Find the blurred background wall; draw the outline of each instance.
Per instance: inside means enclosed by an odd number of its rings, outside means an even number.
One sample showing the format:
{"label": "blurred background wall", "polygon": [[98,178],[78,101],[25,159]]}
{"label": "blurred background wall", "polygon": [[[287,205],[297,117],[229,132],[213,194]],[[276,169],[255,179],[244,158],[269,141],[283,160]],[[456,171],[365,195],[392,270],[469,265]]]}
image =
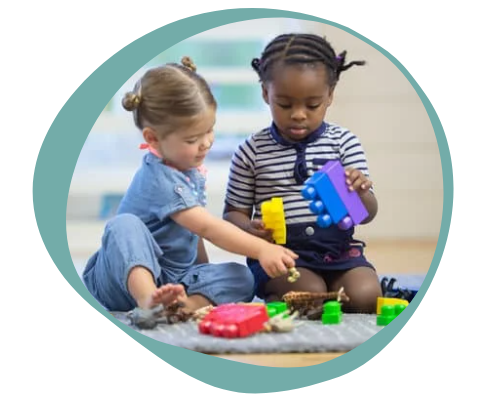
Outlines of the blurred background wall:
{"label": "blurred background wall", "polygon": [[279,33],[310,32],[326,36],[337,52],[348,50],[348,60],[367,60],[367,65],[353,68],[343,74],[336,90],[334,103],[327,115],[327,120],[339,123],[358,135],[365,149],[379,204],[379,215],[373,223],[358,229],[358,238],[370,240],[437,240],[441,221],[442,201],[442,181],[440,157],[435,136],[427,114],[416,92],[401,72],[381,53],[361,40],[344,31],[327,25],[292,19],[262,19],[231,24],[211,30],[190,38],[166,50],[149,62],[125,83],[112,98],[95,123],[82,150],[74,172],[67,204],[67,230],[69,247],[74,258],[85,258],[98,248],[105,220],[112,216],[119,200],[138,166],[144,153],[138,149],[142,137],[134,126],[131,114],[123,110],[120,103],[123,93],[130,89],[147,68],[168,62],[179,61],[184,54],[191,56],[211,86],[219,104],[216,132],[216,142],[207,160],[209,209],[214,214],[221,215],[230,156],[236,147],[246,136],[271,124],[270,114],[262,98],[257,76],[250,66],[251,58],[259,56],[266,43]]}

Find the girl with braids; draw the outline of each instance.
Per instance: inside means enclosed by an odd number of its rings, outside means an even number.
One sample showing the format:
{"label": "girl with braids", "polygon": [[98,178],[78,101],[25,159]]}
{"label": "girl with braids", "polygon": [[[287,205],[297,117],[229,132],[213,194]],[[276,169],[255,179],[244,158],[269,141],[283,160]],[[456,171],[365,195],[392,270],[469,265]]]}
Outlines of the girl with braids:
{"label": "girl with braids", "polygon": [[216,103],[205,80],[198,74],[192,60],[184,57],[181,64],[170,64],[149,70],[136,84],[132,92],[126,93],[122,102],[124,109],[133,112],[135,124],[142,134],[146,143],[143,147],[149,150],[119,206],[117,214],[107,225],[102,239],[102,246],[89,260],[83,275],[84,282],[91,293],[102,305],[111,310],[126,311],[136,307],[146,309],[177,304],[187,313],[208,305],[252,300],[253,294],[253,276],[246,266],[234,263],[210,264],[201,238],[205,238],[223,249],[257,259],[270,276],[277,277],[294,267],[295,254],[289,250],[251,235],[223,220],[210,215],[205,209],[205,177],[198,171],[214,141],[213,129],[215,122]]}
{"label": "girl with braids", "polygon": [[258,260],[248,258],[248,264],[254,275],[256,295],[268,301],[278,301],[289,291],[304,291],[317,292],[336,291],[343,286],[351,300],[343,305],[346,311],[370,313],[376,311],[376,298],[382,294],[376,271],[363,255],[364,243],[353,239],[354,228],[344,231],[333,225],[322,229],[315,224],[317,216],[309,210],[308,203],[301,195],[304,182],[329,160],[340,160],[346,171],[346,182],[351,190],[359,194],[369,213],[364,223],[370,222],[377,214],[377,201],[374,194],[363,149],[357,137],[348,130],[324,120],[327,109],[332,103],[336,85],[341,75],[353,66],[364,65],[363,61],[346,62],[346,51],[337,55],[325,38],[310,34],[285,34],[277,37],[268,44],[260,57],[253,60],[251,64],[261,80],[263,100],[269,105],[273,120],[270,126],[252,135],[238,148],[233,157],[226,194],[225,219],[254,235],[272,241],[272,232],[265,229],[262,222],[261,204],[273,197],[283,197],[287,227],[287,246],[300,256],[295,265],[301,276],[296,283],[289,283],[286,277],[272,277],[267,274]]}

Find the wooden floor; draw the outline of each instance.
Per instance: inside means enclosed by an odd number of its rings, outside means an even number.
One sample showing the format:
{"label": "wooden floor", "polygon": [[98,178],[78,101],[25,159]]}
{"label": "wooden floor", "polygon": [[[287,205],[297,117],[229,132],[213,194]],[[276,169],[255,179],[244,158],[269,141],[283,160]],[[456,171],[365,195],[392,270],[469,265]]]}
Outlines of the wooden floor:
{"label": "wooden floor", "polygon": [[[376,267],[379,274],[425,274],[428,270],[433,258],[437,241],[432,241],[396,241],[370,242],[370,244],[366,249],[366,256]],[[221,358],[245,363],[255,365],[273,367],[300,367],[320,364],[338,357],[346,353],[295,353],[293,354],[247,354],[213,355]]]}

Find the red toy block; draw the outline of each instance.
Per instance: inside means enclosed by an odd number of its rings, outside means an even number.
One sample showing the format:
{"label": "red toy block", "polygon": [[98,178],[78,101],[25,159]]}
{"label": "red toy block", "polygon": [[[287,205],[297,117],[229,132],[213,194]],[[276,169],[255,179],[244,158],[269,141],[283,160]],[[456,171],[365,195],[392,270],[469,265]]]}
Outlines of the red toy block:
{"label": "red toy block", "polygon": [[240,337],[245,337],[260,331],[264,328],[264,324],[269,320],[265,305],[258,306],[254,305],[234,304],[225,304],[215,308],[198,324],[199,332],[203,334],[208,334],[219,337],[233,338]]}

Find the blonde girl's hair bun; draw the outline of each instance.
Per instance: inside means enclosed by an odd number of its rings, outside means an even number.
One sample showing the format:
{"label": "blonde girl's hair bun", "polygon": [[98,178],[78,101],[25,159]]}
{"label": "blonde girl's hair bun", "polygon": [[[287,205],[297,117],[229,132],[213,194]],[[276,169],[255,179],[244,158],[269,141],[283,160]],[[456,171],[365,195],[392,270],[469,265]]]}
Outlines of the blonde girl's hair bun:
{"label": "blonde girl's hair bun", "polygon": [[122,105],[124,109],[128,111],[132,111],[136,110],[139,106],[141,102],[141,96],[133,92],[127,92],[124,96],[122,100]]}
{"label": "blonde girl's hair bun", "polygon": [[181,64],[185,67],[192,71],[192,72],[196,72],[196,66],[193,61],[189,56],[183,56],[181,60]]}

